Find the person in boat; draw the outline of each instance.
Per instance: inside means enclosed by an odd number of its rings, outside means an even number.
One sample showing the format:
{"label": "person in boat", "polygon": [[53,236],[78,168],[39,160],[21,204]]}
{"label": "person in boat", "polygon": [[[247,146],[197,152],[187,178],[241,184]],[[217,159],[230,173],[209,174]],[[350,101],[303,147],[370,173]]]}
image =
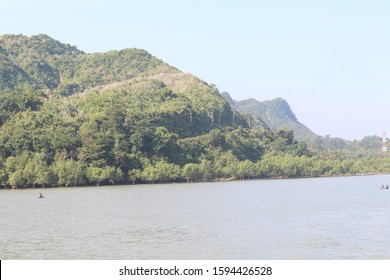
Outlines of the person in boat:
{"label": "person in boat", "polygon": [[381,184],[381,189],[385,189],[384,186],[384,184]]}
{"label": "person in boat", "polygon": [[40,194],[39,197],[39,198],[43,198],[45,197],[41,194],[43,193],[38,193]]}
{"label": "person in boat", "polygon": [[389,189],[389,185],[386,185],[386,189]]}

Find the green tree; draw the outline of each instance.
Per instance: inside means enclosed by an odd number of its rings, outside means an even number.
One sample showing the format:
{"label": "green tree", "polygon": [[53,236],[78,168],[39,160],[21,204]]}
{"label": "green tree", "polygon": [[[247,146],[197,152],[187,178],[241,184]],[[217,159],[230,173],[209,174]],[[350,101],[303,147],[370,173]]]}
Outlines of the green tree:
{"label": "green tree", "polygon": [[142,173],[142,171],[138,169],[133,169],[128,171],[128,177],[130,182],[133,183],[134,183],[141,179]]}
{"label": "green tree", "polygon": [[112,166],[108,166],[104,168],[105,172],[108,174],[108,178],[107,178],[114,186],[116,182],[119,182],[123,180],[123,172],[120,168],[110,167]]}
{"label": "green tree", "polygon": [[207,181],[215,178],[215,172],[214,168],[213,163],[212,161],[206,159],[202,159],[200,164],[199,167],[200,167],[203,178]]}
{"label": "green tree", "polygon": [[182,173],[183,177],[187,179],[187,182],[191,181],[191,182],[195,180],[195,181],[199,181],[203,176],[202,170],[199,164],[189,163],[183,167],[183,171]]}
{"label": "green tree", "polygon": [[177,141],[178,135],[174,133],[170,133],[167,128],[163,127],[157,127],[154,133],[153,138],[152,144],[153,146],[153,152],[155,156],[175,161],[177,158]]}
{"label": "green tree", "polygon": [[16,171],[10,174],[9,177],[9,183],[13,188],[17,188],[17,187],[25,184],[26,182],[26,180],[23,174],[23,170],[16,170]]}
{"label": "green tree", "polygon": [[5,162],[4,160],[0,159],[0,185],[2,186],[6,186],[8,181],[8,177],[6,172],[4,164]]}
{"label": "green tree", "polygon": [[248,160],[243,161],[239,162],[237,173],[238,177],[241,179],[249,178],[251,177],[255,177],[256,175],[256,169],[255,165],[252,161]]}
{"label": "green tree", "polygon": [[151,165],[147,165],[143,170],[140,177],[142,181],[150,183],[153,183],[158,180],[158,178],[157,171],[155,167]]}
{"label": "green tree", "polygon": [[35,170],[35,166],[32,159],[31,158],[25,166],[23,170],[23,175],[25,179],[27,184],[30,185],[32,185],[35,189],[36,174]]}
{"label": "green tree", "polygon": [[218,179],[219,178],[236,177],[237,175],[237,167],[239,162],[237,158],[235,156],[232,151],[226,152],[216,151],[216,153],[214,153],[214,161],[215,173]]}
{"label": "green tree", "polygon": [[88,166],[87,172],[86,174],[89,181],[89,182],[93,182],[98,186],[99,186],[101,182],[109,179],[109,170],[104,168],[92,166],[90,166],[89,168]]}
{"label": "green tree", "polygon": [[85,181],[86,172],[85,163],[71,159],[65,159],[58,155],[56,160],[53,164],[53,170],[55,175],[58,179],[57,184],[62,185],[69,186],[71,185],[76,186],[85,184],[86,180]]}

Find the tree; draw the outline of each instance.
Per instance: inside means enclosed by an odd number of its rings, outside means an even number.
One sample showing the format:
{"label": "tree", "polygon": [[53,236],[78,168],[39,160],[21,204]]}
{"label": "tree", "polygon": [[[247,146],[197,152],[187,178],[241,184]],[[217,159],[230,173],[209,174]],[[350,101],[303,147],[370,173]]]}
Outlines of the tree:
{"label": "tree", "polygon": [[49,166],[48,167],[46,156],[44,153],[36,153],[31,161],[34,167],[35,177],[34,185],[35,184],[39,184],[45,187],[45,185],[54,183],[54,176],[53,172]]}
{"label": "tree", "polygon": [[15,156],[11,156],[6,159],[5,165],[5,169],[7,174],[10,174],[18,170],[23,170],[26,164],[30,159],[30,153],[27,151],[25,151]]}
{"label": "tree", "polygon": [[237,167],[239,162],[238,160],[231,151],[227,152],[222,152],[218,151],[215,155],[214,162],[215,172],[217,177],[219,178],[236,177],[237,173]]}
{"label": "tree", "polygon": [[183,172],[182,173],[183,177],[187,179],[187,182],[191,181],[191,182],[195,180],[196,181],[200,180],[203,176],[201,168],[198,164],[191,163],[187,163],[183,168]]}
{"label": "tree", "polygon": [[146,182],[153,183],[158,179],[157,171],[155,167],[151,165],[147,165],[143,170],[140,177],[142,181]]}
{"label": "tree", "polygon": [[115,183],[122,180],[123,178],[123,172],[120,168],[110,167],[112,166],[108,166],[104,168],[105,172],[108,174],[108,178],[107,178],[114,186],[115,184]]}
{"label": "tree", "polygon": [[17,188],[19,186],[24,185],[26,181],[23,175],[23,170],[17,170],[9,175],[9,183],[13,188]]}
{"label": "tree", "polygon": [[87,170],[87,177],[89,181],[89,182],[93,182],[96,183],[97,186],[99,186],[101,182],[109,179],[109,169],[105,168],[96,167],[94,166],[90,166]]}
{"label": "tree", "polygon": [[240,162],[238,167],[237,174],[240,179],[250,178],[251,177],[255,177],[256,175],[256,170],[255,165],[252,161],[248,160],[246,160]]}
{"label": "tree", "polygon": [[129,181],[132,183],[134,183],[141,179],[142,171],[138,169],[131,169],[133,170],[129,170],[128,175]]}
{"label": "tree", "polygon": [[0,186],[4,186],[7,185],[8,179],[8,178],[5,168],[4,164],[4,160],[2,159],[0,159]]}
{"label": "tree", "polygon": [[15,188],[19,186],[23,185],[27,183],[27,180],[25,176],[24,171],[26,164],[29,162],[30,158],[30,153],[26,151],[25,151],[20,154],[15,156],[8,157],[5,162],[5,172],[8,177],[8,182],[11,186]]}
{"label": "tree", "polygon": [[32,185],[34,189],[35,187],[37,175],[37,174],[35,170],[35,166],[33,161],[32,159],[28,161],[28,162],[23,170],[23,175],[28,185]]}
{"label": "tree", "polygon": [[168,163],[164,161],[159,161],[155,163],[147,165],[142,172],[140,178],[145,182],[153,183],[156,182],[162,182],[173,181],[180,177],[181,170],[179,166],[174,164]]}
{"label": "tree", "polygon": [[77,186],[80,185],[85,184],[85,177],[86,173],[85,168],[85,164],[80,161],[76,161],[72,159],[65,159],[58,155],[57,158],[53,165],[53,170],[55,175],[58,179],[57,183],[60,185],[70,186],[69,185]]}
{"label": "tree", "polygon": [[281,172],[280,167],[277,162],[278,162],[279,158],[277,156],[270,154],[266,154],[261,160],[256,163],[257,168],[259,176],[265,178],[275,178],[280,176]]}
{"label": "tree", "polygon": [[164,182],[173,181],[180,177],[181,170],[180,167],[174,164],[166,162],[167,161],[158,161],[154,166],[156,170],[155,172],[157,177],[157,181]]}
{"label": "tree", "polygon": [[170,133],[167,128],[163,127],[157,127],[154,133],[153,138],[153,143],[152,141],[154,155],[158,157],[175,160],[177,151],[177,146],[176,142],[177,142],[178,135],[174,133]]}
{"label": "tree", "polygon": [[206,159],[202,159],[200,164],[199,167],[200,167],[203,178],[207,180],[215,178],[215,172],[214,167],[212,161]]}

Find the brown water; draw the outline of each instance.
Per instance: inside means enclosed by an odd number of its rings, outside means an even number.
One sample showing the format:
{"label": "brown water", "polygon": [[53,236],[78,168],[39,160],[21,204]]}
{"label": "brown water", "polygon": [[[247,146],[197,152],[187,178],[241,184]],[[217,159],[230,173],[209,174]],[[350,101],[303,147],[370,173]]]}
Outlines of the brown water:
{"label": "brown water", "polygon": [[[283,180],[268,180],[215,183],[66,188],[15,190],[0,190],[0,259],[282,259],[390,259],[390,190],[379,190],[380,183],[390,183],[390,176],[353,177]],[[43,192],[45,199],[38,199],[39,192]]]}

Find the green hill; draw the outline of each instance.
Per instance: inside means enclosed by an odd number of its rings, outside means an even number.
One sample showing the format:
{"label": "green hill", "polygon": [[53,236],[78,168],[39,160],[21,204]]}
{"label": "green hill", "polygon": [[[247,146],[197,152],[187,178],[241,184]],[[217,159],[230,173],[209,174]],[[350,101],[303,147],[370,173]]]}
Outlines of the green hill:
{"label": "green hill", "polygon": [[[55,40],[42,34],[36,36],[6,35],[0,37],[0,156],[2,160],[0,166],[0,185],[36,185],[53,184],[78,185],[86,183],[114,182],[113,175],[116,182],[168,180],[148,171],[162,169],[161,164],[169,168],[183,168],[187,163],[198,164],[203,160],[212,164],[220,157],[230,156],[238,160],[258,160],[263,152],[260,138],[249,141],[243,137],[252,134],[244,129],[248,126],[245,119],[231,108],[214,87],[165,63],[143,50],[133,49],[88,54],[79,50],[75,47]],[[176,171],[166,171],[169,180],[177,178]]]}
{"label": "green hill", "polygon": [[[70,186],[94,184],[207,180],[223,178],[250,178],[317,176],[325,174],[344,174],[358,170],[378,170],[388,165],[379,162],[359,162],[358,168],[348,162],[328,161],[318,164],[317,155],[304,144],[296,141],[290,128],[299,136],[299,125],[303,135],[307,133],[297,120],[286,102],[281,99],[262,103],[252,100],[245,102],[225,101],[216,88],[192,75],[186,74],[150,54],[144,50],[128,49],[88,54],[68,44],[64,44],[43,34],[33,36],[13,35],[0,36],[0,187]],[[320,139],[315,144],[335,146],[334,142]],[[371,146],[375,139],[370,139],[367,143]]]}
{"label": "green hill", "polygon": [[222,95],[231,105],[234,108],[244,115],[250,116],[253,123],[253,127],[258,128],[265,129],[267,128],[275,131],[281,129],[292,130],[296,138],[303,141],[312,141],[318,136],[308,128],[297,120],[297,119],[286,100],[279,98],[267,101],[260,102],[253,98],[241,101],[234,101],[227,92],[220,95]]}
{"label": "green hill", "polygon": [[[107,104],[114,100],[118,105],[130,104],[132,110],[127,106],[126,111],[131,112],[132,118],[136,115],[145,122],[148,116],[161,115],[154,120],[157,126],[159,118],[171,123],[171,128],[181,135],[191,136],[195,134],[209,131],[214,125],[223,126],[232,125],[233,113],[226,101],[220,98],[217,92],[206,83],[191,75],[185,74],[151,55],[144,50],[134,49],[128,49],[103,53],[86,54],[75,47],[61,43],[43,34],[30,37],[19,35],[5,35],[0,37],[0,46],[1,54],[0,69],[1,73],[0,86],[3,99],[8,99],[8,102],[2,102],[4,112],[1,120],[3,124],[12,113],[29,108],[37,108],[37,104],[45,106],[47,99],[52,103],[58,103],[59,108],[66,102],[77,103],[78,113],[84,114],[88,105],[92,114],[96,108],[90,102],[107,102],[100,105]],[[235,121],[237,125],[246,125],[245,121],[238,115]],[[34,95],[25,100],[27,91]],[[23,98],[19,98],[17,94],[24,94]],[[71,97],[65,101],[60,98]]]}

